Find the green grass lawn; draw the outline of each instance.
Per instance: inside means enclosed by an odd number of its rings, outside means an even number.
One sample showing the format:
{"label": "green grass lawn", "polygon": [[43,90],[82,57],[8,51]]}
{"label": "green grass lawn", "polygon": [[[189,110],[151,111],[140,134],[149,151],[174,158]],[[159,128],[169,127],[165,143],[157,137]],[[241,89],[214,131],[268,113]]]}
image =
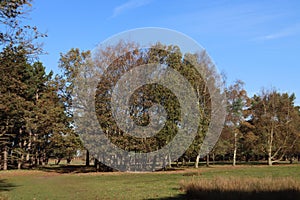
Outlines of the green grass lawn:
{"label": "green grass lawn", "polygon": [[180,171],[170,172],[140,173],[89,173],[61,174],[53,172],[37,171],[29,170],[0,172],[0,199],[24,199],[28,200],[51,199],[180,199],[184,197],[184,193],[180,188],[180,182],[184,180],[209,179],[216,177],[255,177],[259,178],[266,177],[293,177],[300,181],[300,165],[290,165],[284,166],[280,165],[271,167],[265,166],[239,166],[234,168],[229,166],[215,166],[208,168],[204,167],[197,170],[189,169]]}

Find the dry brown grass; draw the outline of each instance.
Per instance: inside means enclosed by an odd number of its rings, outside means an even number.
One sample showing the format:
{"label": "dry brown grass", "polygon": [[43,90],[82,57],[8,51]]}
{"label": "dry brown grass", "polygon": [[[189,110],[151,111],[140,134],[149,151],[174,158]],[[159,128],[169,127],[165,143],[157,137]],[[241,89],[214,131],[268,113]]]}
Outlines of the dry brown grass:
{"label": "dry brown grass", "polygon": [[181,188],[186,192],[187,196],[191,199],[244,199],[242,200],[250,199],[254,200],[255,199],[285,199],[283,200],[292,199],[300,199],[300,181],[292,178],[246,178],[228,177],[230,178],[220,177],[222,178],[206,179],[195,179],[191,181],[181,181]]}

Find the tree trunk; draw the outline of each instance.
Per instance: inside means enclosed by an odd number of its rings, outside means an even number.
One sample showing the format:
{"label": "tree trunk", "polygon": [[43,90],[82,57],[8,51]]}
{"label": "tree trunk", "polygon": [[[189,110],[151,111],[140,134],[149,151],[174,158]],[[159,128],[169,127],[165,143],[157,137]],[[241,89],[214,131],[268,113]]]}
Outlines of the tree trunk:
{"label": "tree trunk", "polygon": [[27,163],[30,159],[31,150],[32,142],[32,132],[33,131],[29,130],[29,140],[27,153],[26,157],[26,161]]}
{"label": "tree trunk", "polygon": [[99,170],[99,164],[97,159],[94,159],[94,166],[96,170],[97,173]]}
{"label": "tree trunk", "polygon": [[152,166],[152,171],[154,172],[156,168],[156,154],[153,159]]}
{"label": "tree trunk", "polygon": [[30,153],[28,152],[26,156],[26,162],[29,162],[30,160]]}
{"label": "tree trunk", "polygon": [[3,161],[3,170],[7,170],[8,169],[8,165],[7,160],[8,162],[8,157],[7,146],[4,146],[3,159],[4,163]]}
{"label": "tree trunk", "polygon": [[233,160],[233,166],[236,166],[236,162],[237,150],[237,133],[235,130],[234,137],[234,145]]}
{"label": "tree trunk", "polygon": [[274,133],[274,126],[272,123],[272,126],[270,136],[268,142],[268,165],[271,166],[272,166],[273,162],[272,161],[273,157],[272,159],[272,148]]}
{"label": "tree trunk", "polygon": [[47,163],[47,157],[45,152],[43,152],[42,157],[42,166],[45,166]]}
{"label": "tree trunk", "polygon": [[172,162],[170,152],[168,155],[168,160],[169,158],[168,163],[169,168],[173,167],[172,166]]}
{"label": "tree trunk", "polygon": [[273,162],[272,163],[272,158],[270,154],[268,154],[268,165],[271,166],[272,166]]}
{"label": "tree trunk", "polygon": [[[166,163],[167,165],[166,161],[167,162],[166,160],[168,159],[168,156],[164,157],[162,165],[163,167],[163,171],[167,170],[166,169]],[[160,163],[159,162],[159,164],[160,164]]]}
{"label": "tree trunk", "polygon": [[39,161],[39,155],[37,150],[35,154],[34,165],[37,166],[40,164]]}
{"label": "tree trunk", "polygon": [[209,161],[210,157],[209,154],[207,154],[206,159],[206,166],[209,167],[210,165],[210,159]]}
{"label": "tree trunk", "polygon": [[292,164],[293,164],[294,158],[292,155],[289,160],[289,163]]}
{"label": "tree trunk", "polygon": [[59,164],[61,160],[59,157],[55,163],[56,165],[60,165]]}
{"label": "tree trunk", "polygon": [[90,159],[89,152],[90,151],[86,150],[86,166],[90,166]]}
{"label": "tree trunk", "polygon": [[199,168],[199,164],[200,156],[199,153],[196,158],[195,164],[195,168]]}
{"label": "tree trunk", "polygon": [[18,161],[18,169],[19,171],[22,167],[23,162],[24,158],[24,155],[22,154],[20,159]]}

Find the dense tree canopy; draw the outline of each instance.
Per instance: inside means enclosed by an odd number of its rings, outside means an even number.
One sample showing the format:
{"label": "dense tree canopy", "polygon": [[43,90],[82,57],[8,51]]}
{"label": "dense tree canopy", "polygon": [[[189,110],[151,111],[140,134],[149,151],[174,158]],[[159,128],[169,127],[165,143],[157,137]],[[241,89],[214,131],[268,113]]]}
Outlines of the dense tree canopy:
{"label": "dense tree canopy", "polygon": [[[39,32],[37,27],[23,24],[22,20],[31,7],[31,0],[0,1],[0,159],[0,169],[31,167],[47,163],[49,158],[55,158],[58,164],[61,159],[70,161],[83,147],[81,139],[87,136],[83,133],[92,126],[89,122],[83,131],[74,122],[74,110],[88,108],[92,103],[75,95],[73,91],[82,92],[88,95],[94,95],[97,118],[101,127],[109,140],[120,148],[129,152],[142,153],[152,152],[160,149],[173,140],[182,124],[182,120],[179,100],[172,90],[159,84],[148,84],[136,89],[132,94],[129,101],[129,114],[131,122],[144,127],[150,123],[151,107],[156,104],[162,105],[167,114],[164,126],[152,137],[134,137],[117,125],[111,102],[114,87],[123,75],[138,66],[149,64],[157,64],[159,73],[170,68],[175,70],[189,82],[196,94],[198,102],[192,109],[199,111],[198,129],[194,140],[178,160],[187,160],[194,161],[197,168],[203,152],[201,146],[210,126],[213,108],[212,101],[212,93],[222,91],[209,91],[208,83],[218,86],[216,70],[205,51],[196,53],[182,52],[178,46],[174,45],[154,44],[148,49],[141,49],[137,43],[125,41],[95,51],[93,55],[90,50],[84,51],[74,48],[67,52],[60,55],[59,66],[62,71],[60,75],[55,75],[51,72],[47,73],[42,63],[31,59],[32,55],[38,56],[42,49],[35,40],[47,36]],[[227,100],[227,116],[222,134],[210,154],[217,160],[226,160],[232,162],[234,166],[237,161],[266,161],[269,165],[287,159],[291,162],[296,158],[300,158],[300,107],[295,104],[296,95],[281,92],[274,90],[268,91],[264,90],[259,94],[249,97],[242,81],[236,81],[225,89]],[[96,91],[92,91],[88,82],[91,77],[98,77]],[[173,160],[171,151],[164,162],[170,165]],[[112,162],[127,162],[125,158],[115,161],[116,155],[110,155]],[[205,75],[201,74],[194,67],[200,66],[206,69]],[[86,140],[97,141],[97,136],[91,135]],[[84,147],[89,149],[94,148],[88,144]],[[160,107],[156,107],[155,113],[159,112]],[[174,83],[174,87],[179,87],[178,83]],[[138,81],[140,77],[132,77]],[[78,86],[78,79],[82,84]]]}

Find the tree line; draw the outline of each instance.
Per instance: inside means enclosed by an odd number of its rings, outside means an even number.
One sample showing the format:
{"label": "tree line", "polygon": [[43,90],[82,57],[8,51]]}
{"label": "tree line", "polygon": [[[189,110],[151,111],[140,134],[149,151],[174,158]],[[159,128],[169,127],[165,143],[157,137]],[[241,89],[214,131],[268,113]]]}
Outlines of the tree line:
{"label": "tree line", "polygon": [[[162,70],[169,67],[174,69],[187,79],[192,86],[199,100],[198,107],[200,118],[198,131],[194,141],[179,160],[186,160],[195,161],[195,167],[199,166],[201,144],[210,125],[212,107],[211,100],[212,94],[207,85],[208,81],[212,81],[217,88],[221,84],[218,80],[215,66],[210,60],[205,51],[196,53],[182,53],[179,47],[172,45],[154,44],[150,49],[141,49],[137,43],[122,41],[115,45],[97,49],[93,55],[90,51],[82,51],[77,48],[72,48],[67,53],[62,53],[59,62],[60,74],[47,73],[42,63],[38,61],[38,57],[42,50],[41,46],[34,41],[46,35],[39,32],[36,27],[27,25],[23,26],[20,22],[22,17],[31,7],[30,0],[17,0],[13,1],[1,1],[0,14],[1,21],[0,44],[2,49],[0,55],[0,169],[31,167],[47,164],[50,158],[56,159],[58,164],[61,159],[67,159],[69,163],[80,151],[85,151],[80,137],[86,137],[83,130],[78,130],[74,123],[74,109],[89,102],[82,102],[82,105],[73,105],[74,100],[78,103],[73,93],[77,86],[75,80],[87,78],[91,76],[98,76],[102,78],[97,85],[95,104],[97,116],[99,123],[109,139],[120,148],[125,150],[144,153],[154,151],[161,148],[173,139],[177,132],[181,120],[178,100],[170,90],[158,84],[145,85],[134,92],[130,100],[130,116],[134,122],[141,126],[149,124],[149,111],[154,103],[162,104],[167,113],[167,118],[164,126],[154,137],[136,138],[131,136],[117,126],[111,108],[111,98],[113,87],[123,74],[140,65],[152,63],[160,64]],[[227,114],[223,131],[216,145],[207,157],[207,162],[210,158],[221,161],[232,161],[234,166],[239,161],[255,161],[264,160],[270,165],[284,159],[292,161],[300,156],[300,107],[295,105],[295,94],[282,93],[274,89],[264,91],[249,98],[242,81],[238,80],[221,91],[216,91],[226,93],[226,102]],[[204,77],[195,69],[195,65],[204,67],[207,72]],[[88,85],[79,86],[86,92],[89,90]],[[170,155],[165,162],[171,165],[172,160]],[[88,150],[93,148],[87,144]],[[114,155],[110,155],[113,162]],[[96,139],[89,135],[91,140]],[[98,158],[95,163],[99,163]]]}
{"label": "tree line", "polygon": [[67,116],[63,99],[60,92],[61,78],[51,72],[47,73],[42,63],[38,61],[38,57],[42,51],[42,46],[36,41],[48,35],[40,33],[36,26],[22,25],[22,19],[31,10],[31,0],[17,0],[15,1],[1,1],[0,6],[0,23],[1,27],[0,38],[0,44],[1,48],[0,57],[0,149],[0,169],[17,168],[21,168],[25,166],[36,166],[46,164],[51,156],[59,160],[63,158],[71,159],[81,146],[80,140],[71,127],[71,116]]}

